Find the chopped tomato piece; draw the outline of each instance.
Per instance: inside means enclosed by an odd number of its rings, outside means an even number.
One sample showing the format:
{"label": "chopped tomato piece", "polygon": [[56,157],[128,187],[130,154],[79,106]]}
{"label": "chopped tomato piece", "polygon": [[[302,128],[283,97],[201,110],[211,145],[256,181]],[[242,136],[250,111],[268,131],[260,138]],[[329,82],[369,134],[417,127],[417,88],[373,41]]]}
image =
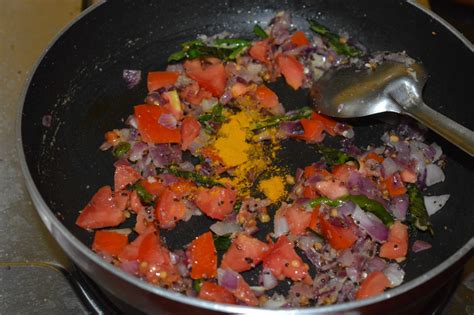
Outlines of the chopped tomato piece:
{"label": "chopped tomato piece", "polygon": [[113,145],[119,142],[120,138],[116,131],[109,131],[105,133],[105,138],[107,142]]}
{"label": "chopped tomato piece", "polygon": [[224,65],[219,59],[215,58],[208,58],[202,61],[199,59],[187,60],[184,64],[185,71],[188,77],[198,82],[199,86],[203,88],[212,93],[212,95],[216,97],[220,97],[224,92],[227,80]]}
{"label": "chopped tomato piece", "polygon": [[144,208],[136,191],[134,189],[130,195],[130,206],[131,210],[137,214],[142,210],[144,209]]}
{"label": "chopped tomato piece", "polygon": [[250,56],[255,59],[263,63],[267,63],[269,60],[270,46],[269,41],[268,39],[256,42],[255,42],[252,46],[249,51]]}
{"label": "chopped tomato piece", "polygon": [[362,283],[359,289],[356,294],[356,299],[362,299],[372,297],[377,295],[381,293],[390,286],[390,282],[383,272],[377,271],[370,273],[367,277]]}
{"label": "chopped tomato piece", "polygon": [[393,259],[398,259],[403,258],[407,255],[408,247],[408,227],[399,221],[395,221],[395,222],[390,228],[388,239],[386,243],[381,246],[379,256],[384,258]]}
{"label": "chopped tomato piece", "polygon": [[310,186],[304,186],[303,193],[303,197],[307,198],[312,199],[316,198],[320,196],[314,187]]}
{"label": "chopped tomato piece", "polygon": [[281,236],[273,246],[268,255],[264,258],[263,263],[264,268],[269,269],[277,279],[282,280],[287,277],[295,281],[303,280],[306,282],[311,280],[308,273],[309,268],[307,264],[303,262],[294,249],[293,244],[286,236]]}
{"label": "chopped tomato piece", "polygon": [[279,103],[278,96],[270,89],[264,85],[259,85],[256,90],[256,96],[260,104],[263,108],[267,108],[267,109],[276,107]]}
{"label": "chopped tomato piece", "polygon": [[232,212],[235,203],[236,197],[236,191],[233,189],[215,186],[209,189],[203,188],[202,187],[198,190],[195,202],[199,209],[203,212],[210,217],[215,219],[222,220],[229,214]]}
{"label": "chopped tomato piece", "polygon": [[141,244],[147,235],[151,233],[155,233],[155,227],[151,224],[147,229],[140,234],[137,238],[127,245],[125,247],[118,257],[120,261],[134,261],[138,260],[139,249],[141,245]]}
{"label": "chopped tomato piece", "polygon": [[141,181],[140,180],[140,185],[149,193],[154,195],[158,197],[165,188],[165,186],[159,179],[155,178],[152,179],[148,178]]}
{"label": "chopped tomato piece", "polygon": [[324,128],[325,131],[332,136],[336,136],[336,131],[337,121],[334,120],[326,116],[313,112],[311,115],[311,120],[320,122],[323,124]]}
{"label": "chopped tomato piece", "polygon": [[196,190],[196,185],[192,182],[193,181],[180,179],[176,182],[170,185],[169,188],[172,191],[177,194],[178,197],[181,198],[189,196],[194,194]]}
{"label": "chopped tomato piece", "polygon": [[155,72],[149,72],[147,78],[147,82],[148,90],[149,92],[157,90],[163,87],[170,86],[175,84],[179,76],[179,72],[165,71],[157,71]]}
{"label": "chopped tomato piece", "polygon": [[152,232],[145,234],[139,245],[138,252],[138,260],[140,263],[139,273],[147,278],[146,279],[152,283],[161,283],[169,285],[180,279],[179,271],[177,270],[176,266],[172,264],[169,251],[162,245],[157,232],[152,231]]}
{"label": "chopped tomato piece", "polygon": [[308,142],[313,143],[321,142],[324,138],[324,133],[323,135],[324,128],[323,124],[321,122],[304,118],[300,120],[300,122],[303,126],[304,132],[302,135],[295,136],[298,138]]}
{"label": "chopped tomato piece", "polygon": [[188,256],[191,263],[191,272],[190,276],[194,279],[209,278],[214,278],[217,273],[217,256],[213,238],[212,232],[206,232],[192,241],[188,249]]}
{"label": "chopped tomato piece", "polygon": [[366,160],[371,159],[376,161],[380,163],[382,163],[384,160],[385,159],[374,152],[371,152],[367,154],[365,158]]}
{"label": "chopped tomato piece", "polygon": [[159,123],[160,115],[170,113],[163,108],[163,107],[155,105],[139,105],[134,107],[134,115],[138,125],[138,129],[141,135],[143,141],[150,143],[181,143],[181,133],[179,128],[173,129],[166,128]]}
{"label": "chopped tomato piece", "polygon": [[281,216],[285,217],[288,224],[289,230],[293,235],[298,235],[305,234],[308,227],[311,221],[311,212],[307,212],[296,205],[289,205],[279,208],[275,216],[275,223]]}
{"label": "chopped tomato piece", "polygon": [[235,304],[236,302],[233,294],[224,288],[214,283],[208,282],[204,282],[200,290],[198,297],[201,299],[210,301],[215,302],[227,304]]}
{"label": "chopped tomato piece", "polygon": [[173,115],[177,120],[181,120],[183,115],[183,107],[179,98],[179,96],[176,90],[171,90],[173,91],[168,91],[163,93],[164,98],[166,98],[167,102],[167,103],[162,106],[165,110]]}
{"label": "chopped tomato piece", "polygon": [[181,99],[182,99],[193,105],[200,105],[203,99],[207,99],[212,97],[211,93],[205,90],[200,88],[197,82],[194,82],[186,86],[181,90],[180,95]]}
{"label": "chopped tomato piece", "polygon": [[327,170],[318,168],[313,164],[313,165],[306,166],[304,169],[304,176],[307,180],[317,174],[323,176],[321,177],[325,178],[331,175]]}
{"label": "chopped tomato piece", "polygon": [[310,222],[309,227],[310,228],[315,231],[317,230],[317,227],[319,223],[319,217],[320,205],[317,205],[313,210],[311,214],[311,218]]}
{"label": "chopped tomato piece", "polygon": [[236,98],[245,94],[249,91],[249,86],[245,84],[238,82],[231,87],[232,98]]}
{"label": "chopped tomato piece", "polygon": [[118,165],[116,168],[114,176],[114,185],[115,191],[119,191],[124,189],[126,186],[134,184],[135,182],[141,178],[141,176],[132,166],[126,165]]}
{"label": "chopped tomato piece", "polygon": [[241,272],[249,270],[259,264],[263,259],[270,249],[269,245],[257,239],[244,234],[239,233],[227,251],[223,256],[221,264],[221,268],[229,268],[237,272]]}
{"label": "chopped tomato piece", "polygon": [[97,252],[107,254],[113,256],[118,256],[124,249],[128,242],[128,236],[122,233],[115,232],[111,231],[96,231],[94,236],[94,240],[92,245],[92,249]]}
{"label": "chopped tomato piece", "polygon": [[325,196],[331,199],[335,199],[348,195],[349,193],[348,189],[346,187],[340,180],[336,179],[329,179],[331,180],[327,180],[321,181],[316,183],[316,187],[320,194]]}
{"label": "chopped tomato piece", "polygon": [[287,84],[291,86],[292,88],[296,90],[302,86],[304,78],[304,68],[302,64],[293,56],[285,55],[279,55],[277,58],[277,62],[281,72],[285,78]]}
{"label": "chopped tomato piece", "polygon": [[329,221],[325,219],[323,215],[320,215],[319,220],[320,224],[321,232],[325,238],[334,249],[341,250],[346,249],[352,246],[358,238],[354,233],[351,228],[347,227],[341,227],[333,225]]}
{"label": "chopped tomato piece", "polygon": [[109,186],[105,186],[100,188],[81,212],[76,222],[77,225],[85,229],[93,229],[116,226],[124,222],[125,218],[124,211],[129,197],[127,192],[117,192],[114,194]]}
{"label": "chopped tomato piece", "polygon": [[200,133],[201,127],[200,123],[194,118],[191,116],[187,116],[182,122],[181,131],[182,143],[181,147],[183,151],[188,149],[192,142],[198,137]]}
{"label": "chopped tomato piece", "polygon": [[304,32],[300,31],[298,31],[294,33],[291,38],[291,42],[297,46],[304,46],[309,44],[309,41],[305,35]]}
{"label": "chopped tomato piece", "polygon": [[182,199],[181,201],[181,196],[169,188],[166,188],[162,193],[156,205],[155,210],[155,215],[159,222],[160,227],[166,229],[171,229],[175,227],[177,222],[181,220],[185,216],[186,206]]}
{"label": "chopped tomato piece", "polygon": [[392,175],[384,181],[385,185],[390,196],[391,198],[396,197],[405,194],[407,191],[400,176],[398,172]]}
{"label": "chopped tomato piece", "polygon": [[334,177],[344,183],[347,183],[349,177],[351,173],[357,170],[357,168],[353,165],[347,164],[343,163],[345,164],[339,164],[332,167],[332,173]]}
{"label": "chopped tomato piece", "polygon": [[416,183],[417,179],[417,177],[416,173],[410,170],[404,169],[406,170],[401,171],[400,175],[402,180],[405,182],[410,183]]}
{"label": "chopped tomato piece", "polygon": [[234,276],[237,280],[237,285],[235,289],[229,287],[228,289],[234,296],[238,300],[244,302],[246,305],[255,306],[259,304],[254,292],[253,292],[248,284],[241,275],[234,271],[227,269],[228,270],[223,270],[224,274],[223,279],[226,273],[230,273],[233,278]]}

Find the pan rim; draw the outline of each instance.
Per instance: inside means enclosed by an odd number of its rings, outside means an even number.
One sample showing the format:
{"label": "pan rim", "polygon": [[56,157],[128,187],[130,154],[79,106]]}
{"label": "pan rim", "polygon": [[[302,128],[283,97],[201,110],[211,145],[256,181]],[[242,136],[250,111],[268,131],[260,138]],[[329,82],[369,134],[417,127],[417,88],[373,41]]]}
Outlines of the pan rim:
{"label": "pan rim", "polygon": [[[231,313],[242,313],[265,314],[276,313],[320,314],[328,312],[340,312],[352,310],[380,302],[405,293],[421,285],[440,274],[456,263],[474,248],[474,236],[456,252],[434,268],[414,279],[375,297],[366,299],[327,306],[285,309],[271,309],[215,303],[184,295],[155,286],[126,273],[102,259],[72,234],[69,230],[54,214],[42,197],[34,182],[27,164],[22,139],[22,123],[23,109],[27,93],[34,75],[37,69],[49,51],[62,36],[67,31],[78,21],[94,10],[108,1],[102,0],[87,8],[72,20],[61,30],[55,36],[47,46],[32,67],[24,84],[18,101],[19,105],[16,120],[16,148],[19,156],[20,166],[25,180],[26,186],[36,210],[44,224],[63,250],[69,255],[68,250],[59,241],[56,233],[60,233],[67,239],[68,243],[88,260],[115,276],[147,292],[158,295],[176,302],[216,311]],[[407,2],[431,17],[447,29],[460,40],[472,51],[474,51],[474,45],[455,28],[435,13],[421,6],[413,0],[408,0]]]}

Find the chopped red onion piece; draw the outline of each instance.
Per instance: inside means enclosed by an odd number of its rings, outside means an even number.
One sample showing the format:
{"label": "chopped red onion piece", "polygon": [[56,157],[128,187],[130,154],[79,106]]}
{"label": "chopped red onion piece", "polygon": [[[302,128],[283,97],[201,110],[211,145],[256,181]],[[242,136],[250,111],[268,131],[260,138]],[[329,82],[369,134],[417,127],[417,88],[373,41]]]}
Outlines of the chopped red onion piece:
{"label": "chopped red onion piece", "polygon": [[450,195],[448,194],[443,194],[445,195],[433,196],[424,196],[424,203],[427,211],[430,216],[434,214],[442,208],[446,203],[450,197]]}
{"label": "chopped red onion piece", "polygon": [[387,157],[382,163],[382,173],[385,178],[387,178],[399,170],[399,168],[397,164],[394,160],[389,157]]}
{"label": "chopped red onion piece", "polygon": [[432,245],[429,243],[425,241],[420,240],[416,240],[413,244],[412,247],[412,251],[415,253],[432,248]]}
{"label": "chopped red onion piece", "polygon": [[385,269],[386,265],[386,261],[378,257],[375,257],[368,261],[367,266],[368,272],[381,271]]}
{"label": "chopped red onion piece", "polygon": [[233,291],[237,289],[238,284],[240,275],[237,273],[229,269],[224,269],[218,268],[217,273],[218,284],[232,292]]}
{"label": "chopped red onion piece", "polygon": [[350,249],[345,249],[338,258],[338,262],[344,267],[349,267],[353,264],[354,258],[354,256]]}
{"label": "chopped red onion piece", "polygon": [[286,298],[282,295],[275,293],[274,294],[274,295],[263,304],[264,307],[273,309],[275,308],[279,308],[287,304],[287,302]]}
{"label": "chopped red onion piece", "polygon": [[171,174],[166,173],[158,175],[160,178],[166,186],[168,186],[172,184],[177,182],[178,181],[177,177]]}
{"label": "chopped red onion piece", "polygon": [[133,162],[137,161],[143,157],[145,153],[148,149],[148,145],[146,143],[139,141],[141,142],[136,142],[132,147],[129,154],[129,160]]}
{"label": "chopped red onion piece", "polygon": [[390,263],[383,271],[383,272],[388,279],[391,287],[395,287],[400,285],[403,281],[405,274],[405,272],[401,269],[399,265],[395,263]]}
{"label": "chopped red onion piece", "polygon": [[174,130],[177,126],[177,120],[175,116],[171,114],[163,114],[159,117],[158,122],[159,124],[168,129]]}
{"label": "chopped red onion piece", "polygon": [[220,221],[215,223],[210,226],[210,230],[214,232],[217,235],[221,236],[231,234],[240,231],[240,225],[234,222],[235,223]]}
{"label": "chopped red onion piece", "polygon": [[44,115],[42,118],[42,124],[43,126],[48,128],[51,127],[52,116],[50,115]]}
{"label": "chopped red onion piece", "polygon": [[425,182],[428,187],[429,187],[437,183],[443,182],[445,180],[445,176],[443,172],[440,167],[435,164],[428,164],[426,167],[426,177]]}
{"label": "chopped red onion piece", "polygon": [[304,131],[303,127],[299,121],[289,121],[285,122],[280,123],[280,130],[283,134],[287,136],[292,136],[301,135],[305,132]]}
{"label": "chopped red onion piece", "polygon": [[352,215],[353,219],[357,225],[361,227],[375,240],[379,242],[383,242],[387,240],[388,234],[388,229],[376,216],[371,213],[365,212],[357,205]]}
{"label": "chopped red onion piece", "polygon": [[406,215],[408,208],[409,202],[408,195],[406,194],[402,194],[404,195],[397,196],[392,199],[390,205],[390,209],[394,216],[399,220],[404,221],[406,217]]}
{"label": "chopped red onion piece", "polygon": [[138,261],[134,260],[132,261],[125,261],[121,262],[120,266],[120,270],[121,269],[127,273],[132,275],[136,275],[138,271],[139,264]]}
{"label": "chopped red onion piece", "polygon": [[141,71],[139,70],[130,70],[124,69],[126,70],[123,70],[122,76],[128,88],[131,89],[139,84],[141,80]]}

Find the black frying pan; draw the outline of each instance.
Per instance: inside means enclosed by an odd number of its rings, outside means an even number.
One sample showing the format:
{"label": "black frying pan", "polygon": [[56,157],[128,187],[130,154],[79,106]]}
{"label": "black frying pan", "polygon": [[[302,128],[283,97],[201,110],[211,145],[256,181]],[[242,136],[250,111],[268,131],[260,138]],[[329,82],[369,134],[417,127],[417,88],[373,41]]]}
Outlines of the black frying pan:
{"label": "black frying pan", "polygon": [[[425,102],[435,109],[474,130],[474,117],[472,84],[474,64],[473,49],[449,27],[412,4],[402,1],[347,1],[338,0],[314,1],[229,0],[225,1],[177,1],[114,0],[97,6],[83,15],[58,37],[40,61],[25,93],[23,109],[19,118],[21,137],[19,145],[21,161],[29,190],[41,217],[53,235],[75,263],[106,290],[142,310],[168,312],[182,311],[195,307],[228,312],[244,312],[252,309],[237,306],[219,305],[169,292],[129,276],[103,261],[88,248],[93,235],[74,224],[79,211],[101,185],[113,183],[113,156],[98,150],[105,132],[123,125],[123,121],[132,111],[132,106],[143,102],[146,91],[146,79],[136,88],[129,90],[121,79],[122,69],[140,69],[145,73],[152,70],[164,69],[168,55],[178,49],[178,44],[199,34],[214,34],[225,30],[243,36],[252,36],[251,31],[255,20],[265,25],[276,12],[283,9],[291,12],[296,25],[307,30],[305,18],[317,17],[332,29],[347,31],[370,50],[407,51],[410,56],[423,62],[430,75],[424,94]],[[436,233],[435,239],[419,232],[413,237],[431,242],[433,249],[416,254],[410,253],[406,266],[406,284],[376,298],[333,306],[301,310],[309,313],[318,312],[404,310],[417,296],[420,302],[445,282],[443,275],[473,248],[474,196],[474,159],[430,132],[427,140],[438,142],[443,148],[447,157],[446,180],[429,191],[434,194],[449,193],[451,198],[443,210],[432,218]],[[203,216],[194,218],[188,223],[180,223],[174,233],[164,233],[168,246],[176,248],[188,243],[212,223]],[[388,125],[375,118],[353,121],[359,145],[380,144],[379,138]],[[288,145],[281,157],[294,167],[312,163],[316,157],[294,142]],[[295,95],[284,89],[277,90],[285,105],[306,102],[306,94]],[[43,115],[52,115],[52,122],[49,128],[42,126]]]}

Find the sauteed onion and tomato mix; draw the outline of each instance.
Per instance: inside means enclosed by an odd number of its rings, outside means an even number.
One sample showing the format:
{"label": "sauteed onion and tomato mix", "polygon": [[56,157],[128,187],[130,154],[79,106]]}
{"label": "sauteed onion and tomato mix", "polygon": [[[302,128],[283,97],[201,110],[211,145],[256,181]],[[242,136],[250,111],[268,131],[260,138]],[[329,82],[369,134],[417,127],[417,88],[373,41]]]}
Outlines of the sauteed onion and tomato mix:
{"label": "sauteed onion and tomato mix", "polygon": [[[95,231],[92,249],[105,259],[123,270],[153,284],[191,296],[222,303],[269,307],[291,307],[332,304],[374,296],[403,282],[404,272],[400,265],[409,255],[432,246],[421,239],[409,245],[409,231],[416,229],[434,234],[429,217],[444,206],[450,195],[423,196],[422,190],[444,180],[442,150],[437,144],[424,144],[423,134],[418,126],[402,125],[381,135],[381,145],[358,148],[353,144],[354,132],[351,126],[324,116],[306,107],[286,112],[277,95],[267,84],[282,77],[293,90],[308,88],[330,68],[355,64],[368,71],[375,68],[381,60],[409,63],[414,61],[403,53],[382,53],[368,54],[360,44],[344,35],[338,35],[313,19],[308,21],[309,30],[295,30],[287,12],[277,14],[266,28],[254,25],[255,40],[242,39],[223,33],[182,43],[182,50],[171,55],[166,70],[147,73],[148,94],[142,104],[134,106],[124,128],[107,131],[101,150],[110,150],[117,159],[115,164],[114,187],[102,186],[80,213],[75,223],[82,228]],[[183,248],[173,248],[160,235],[160,231],[171,230],[192,220],[194,216],[207,216],[214,221],[209,230],[196,238]],[[315,149],[314,162],[293,173],[278,161],[278,152],[287,141],[300,141]],[[141,81],[141,70],[124,70],[123,78],[131,89]],[[325,137],[335,137],[341,148],[322,144]],[[127,220],[136,222],[133,229],[119,227]],[[262,226],[271,232],[263,236],[258,233]],[[251,278],[245,276],[249,270],[259,275]],[[285,290],[278,290],[280,282],[285,282]]]}

